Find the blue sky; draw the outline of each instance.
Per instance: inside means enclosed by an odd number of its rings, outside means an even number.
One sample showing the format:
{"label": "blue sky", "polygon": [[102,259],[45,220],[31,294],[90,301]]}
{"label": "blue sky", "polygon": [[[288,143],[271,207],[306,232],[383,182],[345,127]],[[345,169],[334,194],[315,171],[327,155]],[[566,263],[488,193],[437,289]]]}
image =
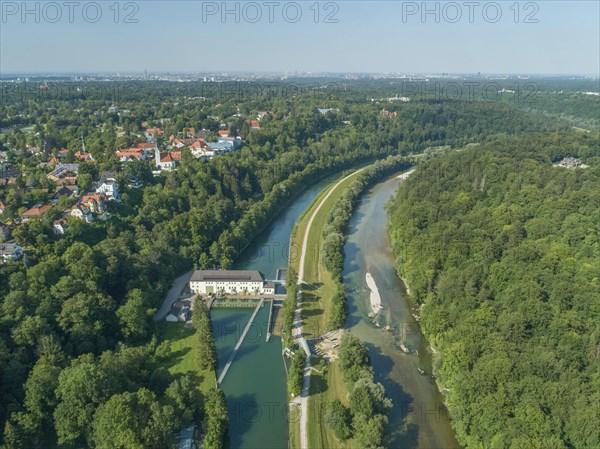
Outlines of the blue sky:
{"label": "blue sky", "polygon": [[[425,2],[425,7],[433,12],[423,16],[423,2],[381,1],[294,2],[269,0],[252,2],[152,1],[120,2],[117,9],[113,0],[96,2],[76,1],[72,9],[62,1],[50,2],[26,2],[29,12],[23,16],[22,1],[1,1],[0,25],[0,73],[25,72],[171,71],[209,72],[214,71],[296,71],[436,73],[474,73],[598,74],[600,70],[600,1],[478,1],[471,7],[464,2]],[[223,16],[223,5],[232,12]]]}

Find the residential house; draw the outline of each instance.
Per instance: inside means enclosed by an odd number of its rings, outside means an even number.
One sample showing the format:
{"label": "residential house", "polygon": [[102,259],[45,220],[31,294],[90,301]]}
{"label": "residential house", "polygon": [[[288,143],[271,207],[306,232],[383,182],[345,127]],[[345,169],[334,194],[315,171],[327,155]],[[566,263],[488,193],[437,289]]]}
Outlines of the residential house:
{"label": "residential house", "polygon": [[126,150],[116,150],[115,154],[121,162],[129,162],[135,160],[146,160],[146,154],[144,149],[136,148],[131,148]]}
{"label": "residential house", "polygon": [[53,230],[56,236],[62,236],[66,234],[67,230],[67,221],[63,218],[64,219],[55,220],[53,223]]}
{"label": "residential house", "polygon": [[81,204],[86,207],[87,207],[89,211],[97,214],[101,214],[106,212],[106,208],[102,194],[89,194],[83,196],[81,200]]}
{"label": "residential house", "polygon": [[94,162],[92,155],[86,152],[79,151],[74,154],[74,158],[80,161],[81,162]]}
{"label": "residential house", "polygon": [[54,170],[47,175],[47,178],[59,184],[76,184],[77,179],[78,175],[79,165],[77,164],[57,164]]}
{"label": "residential house", "polygon": [[191,317],[191,302],[188,300],[183,300],[179,301],[176,301],[172,306],[169,314],[165,317],[166,321],[172,322],[183,321],[188,321]]}
{"label": "residential house", "polygon": [[69,198],[74,198],[78,196],[79,196],[79,187],[76,185],[60,185],[62,186],[57,186],[55,192],[55,198],[59,198],[61,196],[66,196]]}
{"label": "residential house", "polygon": [[146,139],[147,137],[148,142],[154,142],[155,140],[155,136],[158,135],[164,135],[164,130],[163,130],[159,128],[147,128],[144,132]]}
{"label": "residential house", "polygon": [[23,256],[23,251],[22,247],[14,243],[2,243],[0,246],[0,260],[5,261],[12,261],[17,260]]}
{"label": "residential house", "polygon": [[0,214],[3,214],[5,207],[6,207],[4,203],[0,200]]}
{"label": "residential house", "polygon": [[88,208],[81,204],[77,204],[79,205],[73,206],[70,210],[69,215],[86,222],[87,223],[89,223],[93,221],[93,217]]}
{"label": "residential house", "polygon": [[234,150],[238,148],[241,145],[242,141],[240,137],[220,137],[218,140],[219,143],[224,143],[230,145],[231,149]]}
{"label": "residential house", "polygon": [[230,131],[228,130],[219,130],[218,133],[220,137],[229,137],[230,133]]}
{"label": "residential house", "polygon": [[52,205],[44,205],[38,204],[28,210],[23,214],[21,216],[22,222],[26,222],[32,219],[39,218],[41,217],[51,209]]}
{"label": "residential house", "polygon": [[194,138],[196,137],[196,133],[195,128],[191,127],[193,128],[183,128],[182,134],[184,138]]}
{"label": "residential house", "polygon": [[106,171],[101,174],[100,180],[96,184],[95,190],[97,194],[98,193],[104,194],[108,200],[120,201],[119,185],[116,181],[116,172],[112,171]]}

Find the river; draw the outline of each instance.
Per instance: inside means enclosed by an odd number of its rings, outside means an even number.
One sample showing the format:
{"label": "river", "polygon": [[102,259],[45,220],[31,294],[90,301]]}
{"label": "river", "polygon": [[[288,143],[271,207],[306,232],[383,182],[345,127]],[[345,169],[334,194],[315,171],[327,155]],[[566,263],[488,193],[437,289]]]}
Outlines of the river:
{"label": "river", "polygon": [[[400,449],[446,449],[461,448],[455,438],[446,407],[431,375],[431,356],[417,322],[412,317],[405,286],[396,273],[393,265],[394,259],[387,230],[388,218],[384,206],[398,188],[400,180],[396,176],[380,183],[363,195],[349,224],[348,239],[345,246],[344,281],[347,296],[348,318],[347,327],[368,346],[376,380],[382,383],[393,402],[393,408],[389,416],[392,441],[389,448]],[[380,328],[376,327],[368,316],[371,309],[366,278],[367,271],[371,273],[379,291],[383,307],[377,318]],[[411,353],[407,354],[400,349],[399,344],[404,344]],[[386,326],[392,327],[393,331],[387,332],[382,329]]]}
{"label": "river", "polygon": [[[281,354],[282,350],[281,337],[272,337],[269,342],[265,342],[269,305],[265,304],[256,317],[221,386],[227,397],[229,416],[229,449],[284,449],[288,447],[288,416],[287,379]],[[275,279],[277,270],[288,266],[288,250],[291,232],[298,218],[323,188],[333,181],[333,177],[313,185],[298,196],[253,242],[239,257],[233,268],[258,270],[268,279]],[[218,377],[252,313],[252,309],[232,309],[216,308],[211,312],[218,359],[217,377]]]}

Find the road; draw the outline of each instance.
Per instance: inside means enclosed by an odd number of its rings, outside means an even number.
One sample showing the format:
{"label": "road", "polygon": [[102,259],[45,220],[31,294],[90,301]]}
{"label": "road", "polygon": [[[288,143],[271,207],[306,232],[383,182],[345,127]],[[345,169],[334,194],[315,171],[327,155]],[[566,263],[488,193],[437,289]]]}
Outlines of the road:
{"label": "road", "polygon": [[174,302],[176,302],[179,298],[185,286],[187,285],[192,274],[192,271],[190,271],[175,279],[172,288],[168,291],[164,301],[162,305],[158,311],[154,316],[154,321],[159,321],[165,318],[169,312]]}
{"label": "road", "polygon": [[366,168],[362,168],[339,180],[319,202],[309,219],[304,236],[302,245],[298,271],[298,284],[297,307],[294,314],[294,319],[293,332],[298,345],[303,348],[307,356],[304,371],[304,376],[303,389],[300,396],[294,402],[298,403],[300,407],[300,449],[308,449],[308,399],[310,387],[310,375],[312,367],[310,361],[310,349],[302,333],[302,320],[301,316],[302,306],[302,285],[304,282],[304,267],[305,259],[308,243],[308,239],[311,227],[314,220],[323,205],[340,184]]}

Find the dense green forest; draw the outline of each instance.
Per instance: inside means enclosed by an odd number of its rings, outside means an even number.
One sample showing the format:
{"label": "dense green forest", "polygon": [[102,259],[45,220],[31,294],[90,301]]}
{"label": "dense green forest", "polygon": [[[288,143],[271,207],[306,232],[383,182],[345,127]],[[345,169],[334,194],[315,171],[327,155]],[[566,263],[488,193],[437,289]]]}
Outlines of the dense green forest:
{"label": "dense green forest", "polygon": [[[171,375],[164,369],[167,350],[160,343],[160,330],[151,317],[176,276],[195,266],[230,266],[238,253],[284,206],[308,185],[332,173],[392,155],[405,155],[439,145],[459,146],[532,131],[548,132],[567,127],[503,103],[428,100],[401,104],[380,104],[364,96],[368,90],[344,91],[343,97],[301,89],[293,95],[258,95],[247,98],[235,94],[199,99],[200,92],[194,83],[106,83],[96,90],[72,91],[48,97],[3,91],[0,113],[0,151],[6,152],[10,164],[25,173],[16,183],[0,189],[0,199],[6,206],[1,220],[14,221],[25,207],[48,201],[56,186],[46,177],[49,159],[65,146],[69,151],[67,159],[80,149],[82,134],[96,163],[82,164],[82,190],[101,170],[116,169],[122,185],[122,204],[109,204],[110,221],[70,221],[68,234],[59,238],[52,232],[52,222],[71,204],[61,199],[45,217],[13,226],[12,236],[27,252],[23,260],[0,265],[0,427],[5,431],[0,444],[7,449],[101,447],[97,435],[112,426],[119,430],[106,404],[123,406],[137,421],[131,426],[130,447],[165,447],[161,439],[170,436],[192,419],[213,427],[215,435],[223,436],[222,393],[217,389],[211,397],[173,397],[195,381]],[[143,141],[142,124],[164,127],[165,135],[192,126],[215,132],[223,123],[246,141],[239,150],[207,161],[195,160],[185,151],[179,169],[153,178],[149,162],[120,164],[113,151]],[[273,111],[261,124],[261,129],[249,131],[244,117],[261,110]],[[133,174],[144,182],[143,189],[128,188],[123,181]],[[131,113],[118,115],[106,111],[114,102]],[[163,425],[146,432],[139,423],[155,420]],[[374,88],[389,97],[393,93],[382,84]],[[398,113],[394,118],[381,113],[383,106]],[[43,150],[38,157],[27,152],[33,145]],[[316,109],[325,106],[335,109],[323,115]],[[22,131],[24,126],[33,126],[33,132]],[[183,406],[193,414],[179,413]]]}
{"label": "dense green forest", "polygon": [[[597,134],[580,133],[523,135],[450,153],[422,164],[401,187],[389,206],[391,217],[391,234],[399,272],[406,280],[419,313],[424,333],[434,349],[434,371],[445,392],[459,441],[468,448],[511,449],[590,449],[600,447],[600,233],[600,141]],[[573,169],[553,167],[553,162],[567,156],[579,157],[589,167]]]}

